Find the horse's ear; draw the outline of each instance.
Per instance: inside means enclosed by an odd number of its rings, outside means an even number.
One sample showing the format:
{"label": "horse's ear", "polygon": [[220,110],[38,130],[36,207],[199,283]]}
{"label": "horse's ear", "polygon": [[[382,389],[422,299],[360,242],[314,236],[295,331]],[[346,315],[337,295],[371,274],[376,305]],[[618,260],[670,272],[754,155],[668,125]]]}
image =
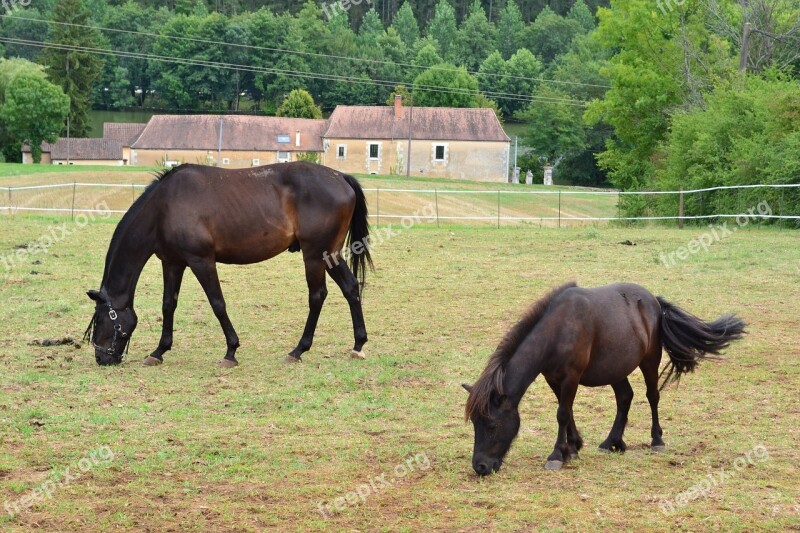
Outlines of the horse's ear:
{"label": "horse's ear", "polygon": [[88,290],[87,293],[88,297],[96,302],[102,303],[102,298],[99,291],[93,290]]}
{"label": "horse's ear", "polygon": [[462,386],[468,393],[471,393],[473,386],[465,383],[463,383]]}

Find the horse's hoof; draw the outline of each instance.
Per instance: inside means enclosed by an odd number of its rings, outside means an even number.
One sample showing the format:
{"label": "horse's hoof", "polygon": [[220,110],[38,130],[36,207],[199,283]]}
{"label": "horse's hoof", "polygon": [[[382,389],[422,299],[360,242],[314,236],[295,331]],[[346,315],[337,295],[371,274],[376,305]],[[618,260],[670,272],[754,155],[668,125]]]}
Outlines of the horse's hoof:
{"label": "horse's hoof", "polygon": [[290,355],[286,355],[282,361],[285,363],[300,363],[302,362],[301,358],[292,356]]}
{"label": "horse's hoof", "polygon": [[579,457],[578,453],[570,453],[568,460],[570,461],[579,459]]}
{"label": "horse's hoof", "polygon": [[663,443],[662,445],[655,445],[651,446],[651,450],[654,452],[659,453],[657,452],[662,452],[666,451],[666,447]]}
{"label": "horse's hoof", "polygon": [[352,359],[365,360],[366,356],[364,352],[362,351],[351,350],[351,357]]}
{"label": "horse's hoof", "polygon": [[238,362],[234,360],[226,359],[222,359],[218,364],[220,368],[227,368],[225,369],[233,368],[237,366],[238,366]]}
{"label": "horse's hoof", "polygon": [[142,366],[157,366],[162,364],[163,362],[162,360],[151,356],[147,356],[142,362]]}
{"label": "horse's hoof", "polygon": [[559,470],[563,467],[563,463],[562,461],[554,460],[548,460],[546,463],[544,468],[547,470],[554,471]]}

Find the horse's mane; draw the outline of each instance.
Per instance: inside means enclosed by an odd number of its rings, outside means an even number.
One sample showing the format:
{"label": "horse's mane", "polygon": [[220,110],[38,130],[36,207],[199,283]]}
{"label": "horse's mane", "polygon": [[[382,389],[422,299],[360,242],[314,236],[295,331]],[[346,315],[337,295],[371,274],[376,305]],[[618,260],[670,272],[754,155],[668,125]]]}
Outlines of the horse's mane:
{"label": "horse's mane", "polygon": [[568,288],[575,287],[576,283],[572,281],[558,287],[530,306],[520,320],[507,332],[490,358],[486,367],[479,378],[472,387],[467,402],[465,412],[465,417],[468,421],[474,412],[486,416],[490,399],[492,393],[503,394],[503,383],[505,371],[505,365],[512,357],[526,337],[546,312],[550,303],[555,297]]}
{"label": "horse's mane", "polygon": [[121,239],[136,218],[142,207],[161,183],[165,181],[170,177],[179,169],[186,165],[181,165],[174,167],[165,169],[158,171],[153,174],[154,180],[147,186],[143,192],[133,203],[123,216],[113,234],[109,246],[105,262],[103,281],[105,283],[111,258],[117,247]]}

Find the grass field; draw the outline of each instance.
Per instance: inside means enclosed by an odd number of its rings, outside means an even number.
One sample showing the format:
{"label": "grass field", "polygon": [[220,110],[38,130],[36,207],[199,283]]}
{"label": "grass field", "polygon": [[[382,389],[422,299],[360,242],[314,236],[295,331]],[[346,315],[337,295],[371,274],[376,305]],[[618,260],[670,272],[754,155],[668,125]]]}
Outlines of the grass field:
{"label": "grass field", "polygon": [[[703,229],[569,228],[482,228],[417,226],[402,232],[373,249],[377,269],[370,277],[363,305],[370,337],[365,362],[348,359],[353,338],[346,304],[332,282],[313,347],[299,366],[279,362],[298,341],[306,315],[306,292],[300,257],[287,253],[260,265],[219,267],[230,315],[241,339],[240,367],[225,372],[215,365],[224,354],[223,335],[195,279],[187,273],[176,318],[175,344],[162,367],[144,368],[137,363],[156,346],[160,331],[161,274],[157,260],[150,260],[140,280],[136,300],[139,323],[128,358],[120,368],[97,367],[90,347],[35,345],[34,340],[81,336],[94,308],[84,291],[99,287],[106,249],[116,221],[100,219],[83,227],[63,218],[0,216],[0,252],[6,263],[19,246],[67,230],[47,251],[1,267],[0,347],[0,439],[0,529],[11,531],[251,531],[364,530],[375,531],[800,530],[800,497],[798,493],[800,356],[800,254],[797,232],[764,229],[742,230],[667,269],[659,259],[700,234]],[[555,400],[545,383],[533,383],[521,405],[521,432],[500,473],[481,480],[471,470],[472,427],[463,421],[464,392],[459,384],[474,381],[502,335],[532,301],[569,278],[587,287],[620,280],[638,282],[707,320],[732,310],[748,321],[749,336],[730,349],[724,362],[708,363],[662,395],[661,410],[667,452],[649,452],[649,412],[639,371],[632,376],[635,397],[625,438],[630,448],[623,456],[598,453],[616,409],[610,388],[579,390],[574,416],[587,444],[580,458],[557,473],[542,470],[556,435]],[[759,459],[737,470],[746,454]],[[674,502],[675,512],[660,511],[666,500]],[[697,497],[704,480],[712,490]]]}

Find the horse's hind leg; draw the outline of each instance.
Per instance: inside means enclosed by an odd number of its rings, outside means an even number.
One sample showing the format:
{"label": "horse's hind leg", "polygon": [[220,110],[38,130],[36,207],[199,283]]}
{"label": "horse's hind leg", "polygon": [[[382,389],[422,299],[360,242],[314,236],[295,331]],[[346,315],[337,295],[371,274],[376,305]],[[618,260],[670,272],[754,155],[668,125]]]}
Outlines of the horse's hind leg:
{"label": "horse's hind leg", "polygon": [[178,297],[180,290],[183,276],[186,266],[185,264],[168,263],[164,261],[162,265],[164,284],[164,289],[162,307],[163,318],[161,338],[157,347],[142,363],[146,366],[155,366],[163,363],[163,354],[172,348],[173,334],[174,313],[177,306]]}
{"label": "horse's hind leg", "polygon": [[214,260],[203,258],[189,261],[189,266],[201,285],[220,324],[226,339],[227,349],[226,355],[219,365],[225,368],[229,368],[239,365],[234,355],[239,345],[239,339],[227,314],[225,302],[221,288]]}
{"label": "horse's hind leg", "polygon": [[627,377],[621,381],[611,385],[615,393],[617,406],[617,414],[611,430],[606,440],[600,444],[599,448],[604,451],[615,451],[624,452],[627,448],[622,438],[627,422],[629,410],[634,394]]}
{"label": "horse's hind leg", "polygon": [[322,254],[316,257],[305,256],[304,260],[305,264],[306,277],[309,293],[308,299],[309,303],[309,312],[303,334],[296,348],[289,353],[284,360],[287,362],[299,362],[302,354],[310,349],[312,345],[314,335],[322,307],[327,295],[327,290],[325,280],[325,266],[322,260]]}
{"label": "horse's hind leg", "polygon": [[359,291],[359,287],[358,282],[353,274],[346,264],[342,261],[339,261],[328,269],[328,273],[340,288],[349,305],[352,319],[354,334],[353,358],[363,358],[362,348],[367,341],[367,335]]}
{"label": "horse's hind leg", "polygon": [[661,359],[660,346],[658,357],[645,359],[640,366],[645,382],[647,389],[646,393],[651,409],[652,420],[651,435],[652,439],[650,448],[654,451],[665,451],[665,444],[662,438],[662,429],[659,422],[658,408],[660,397],[660,392],[658,386],[658,369]]}
{"label": "horse's hind leg", "polygon": [[[567,429],[567,441],[569,449],[569,456],[566,458],[569,460],[578,458],[578,453],[583,446],[583,440],[577,428],[574,420],[574,416],[572,416]],[[558,400],[559,398],[559,389],[556,383],[545,377],[545,379]]]}

